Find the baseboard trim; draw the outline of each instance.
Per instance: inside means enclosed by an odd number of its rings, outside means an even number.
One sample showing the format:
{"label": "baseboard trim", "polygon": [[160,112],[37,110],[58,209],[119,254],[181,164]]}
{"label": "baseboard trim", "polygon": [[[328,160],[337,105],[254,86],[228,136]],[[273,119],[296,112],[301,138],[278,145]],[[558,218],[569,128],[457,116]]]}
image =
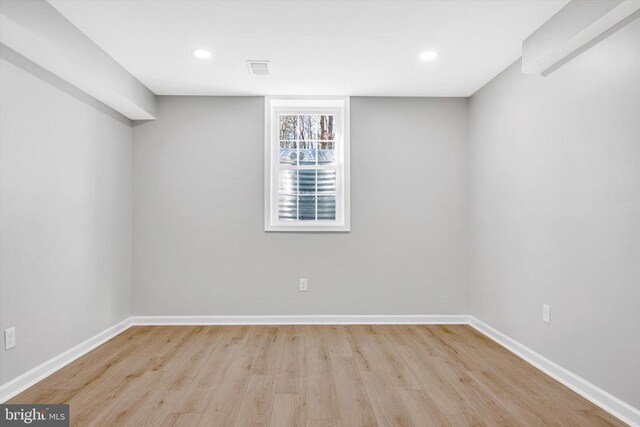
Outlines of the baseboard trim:
{"label": "baseboard trim", "polygon": [[523,344],[509,337],[473,316],[469,316],[469,324],[475,329],[550,376],[598,406],[631,426],[640,426],[640,410],[636,408],[605,391],[581,377],[546,358]]}
{"label": "baseboard trim", "polygon": [[289,315],[264,316],[134,316],[132,320],[134,325],[325,325],[348,324],[468,324],[468,315]]}
{"label": "baseboard trim", "polygon": [[112,338],[126,330],[132,325],[132,319],[128,318],[108,328],[79,344],[39,365],[32,369],[0,386],[0,404],[17,395],[38,382],[44,379],[75,360]]}

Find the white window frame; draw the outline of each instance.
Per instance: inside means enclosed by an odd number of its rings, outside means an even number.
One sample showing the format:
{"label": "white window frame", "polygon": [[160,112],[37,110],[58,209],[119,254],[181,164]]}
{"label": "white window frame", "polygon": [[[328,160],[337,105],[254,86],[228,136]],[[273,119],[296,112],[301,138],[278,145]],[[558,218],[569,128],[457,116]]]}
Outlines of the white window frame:
{"label": "white window frame", "polygon": [[[276,232],[350,232],[350,150],[349,117],[350,107],[349,97],[286,97],[266,96],[265,101],[265,181],[265,231]],[[288,113],[305,113],[314,114],[331,113],[336,114],[337,123],[335,140],[336,148],[336,165],[329,168],[336,170],[336,220],[294,220],[280,221],[278,213],[278,174],[281,167],[279,160],[279,116]],[[323,169],[318,165],[308,167],[314,169]]]}

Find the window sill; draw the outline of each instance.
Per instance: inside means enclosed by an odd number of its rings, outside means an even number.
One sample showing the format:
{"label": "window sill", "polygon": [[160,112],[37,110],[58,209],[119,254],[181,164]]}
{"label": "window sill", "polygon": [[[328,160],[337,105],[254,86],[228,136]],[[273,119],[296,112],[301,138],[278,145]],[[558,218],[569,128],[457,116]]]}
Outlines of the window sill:
{"label": "window sill", "polygon": [[350,233],[350,226],[346,225],[301,225],[297,224],[295,225],[265,225],[265,232],[277,232],[300,233]]}

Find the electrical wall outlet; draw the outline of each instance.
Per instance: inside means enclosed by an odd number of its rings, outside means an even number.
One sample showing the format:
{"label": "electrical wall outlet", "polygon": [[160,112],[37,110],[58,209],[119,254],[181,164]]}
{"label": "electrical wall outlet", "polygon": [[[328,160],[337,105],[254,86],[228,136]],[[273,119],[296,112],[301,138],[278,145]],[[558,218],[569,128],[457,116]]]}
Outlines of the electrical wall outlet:
{"label": "electrical wall outlet", "polygon": [[301,291],[306,292],[308,289],[307,283],[307,279],[305,278],[301,278],[299,284],[299,291]]}
{"label": "electrical wall outlet", "polygon": [[16,346],[16,334],[15,327],[10,327],[12,328],[5,329],[4,333],[5,343],[5,350],[8,350]]}
{"label": "electrical wall outlet", "polygon": [[550,324],[550,306],[546,304],[543,304],[543,322],[549,324]]}

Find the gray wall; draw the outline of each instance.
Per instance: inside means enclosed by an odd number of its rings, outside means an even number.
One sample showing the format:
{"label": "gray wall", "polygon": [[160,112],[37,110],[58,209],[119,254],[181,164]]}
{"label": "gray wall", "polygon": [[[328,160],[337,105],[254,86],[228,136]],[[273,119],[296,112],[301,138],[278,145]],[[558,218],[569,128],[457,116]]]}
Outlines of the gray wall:
{"label": "gray wall", "polygon": [[[264,233],[263,222],[263,156],[264,150],[263,97],[159,97],[157,120],[134,127],[134,312],[139,315],[397,314],[465,314],[467,310],[467,99],[451,98],[351,98],[351,130],[352,232],[345,234]],[[302,293],[297,290],[299,277],[309,278],[309,292]]]}
{"label": "gray wall", "polygon": [[3,46],[0,64],[0,278],[0,331],[15,325],[17,333],[17,347],[7,351],[0,349],[0,383],[4,383],[128,317],[131,312],[131,258],[132,234],[131,203],[132,131],[129,122]]}
{"label": "gray wall", "polygon": [[[471,314],[636,407],[640,405],[640,24],[637,20],[546,77],[521,74],[518,61],[470,98],[470,304]],[[546,326],[542,321],[542,303],[551,304],[551,324]]]}

